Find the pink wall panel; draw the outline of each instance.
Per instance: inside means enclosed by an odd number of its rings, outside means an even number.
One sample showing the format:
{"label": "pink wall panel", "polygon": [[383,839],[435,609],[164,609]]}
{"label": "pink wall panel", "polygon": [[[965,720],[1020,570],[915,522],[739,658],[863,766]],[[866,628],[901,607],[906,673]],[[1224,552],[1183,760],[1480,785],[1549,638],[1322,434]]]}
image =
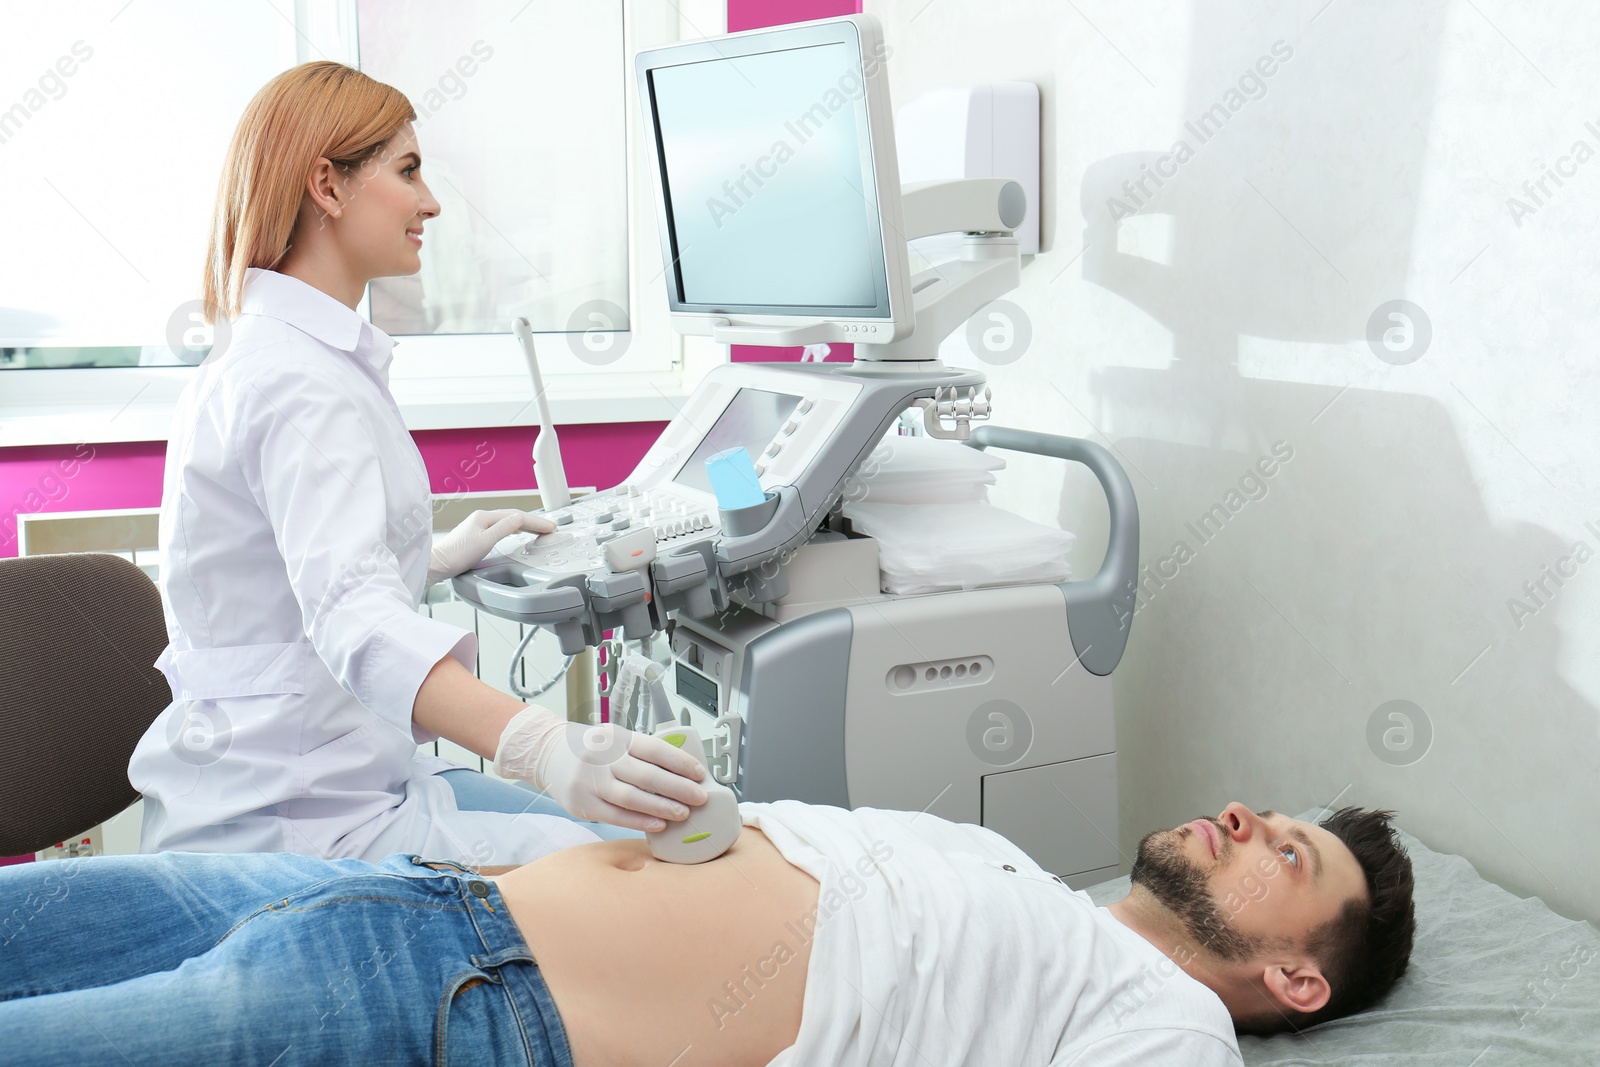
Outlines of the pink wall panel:
{"label": "pink wall panel", "polygon": [[159,505],[165,442],[134,442],[0,448],[0,558],[17,555],[16,514],[21,513],[58,512],[151,507]]}
{"label": "pink wall panel", "polygon": [[[0,558],[17,555],[16,514],[159,507],[166,447],[165,441],[65,446],[36,446],[0,449]],[[418,431],[413,434],[429,470],[432,490],[435,494],[526,489],[533,486],[530,455],[536,427]],[[581,424],[558,428],[570,485],[604,488],[617,484],[628,474],[665,427],[665,423]]]}
{"label": "pink wall panel", "polygon": [[[417,431],[413,435],[428,467],[434,494],[470,491],[500,491],[532,488],[531,448],[538,432],[534,427]],[[651,423],[587,424],[556,427],[570,486],[612,487],[626,478],[667,424]]]}
{"label": "pink wall panel", "polygon": [[727,26],[729,33],[749,29],[861,13],[862,9],[860,0],[727,0]]}

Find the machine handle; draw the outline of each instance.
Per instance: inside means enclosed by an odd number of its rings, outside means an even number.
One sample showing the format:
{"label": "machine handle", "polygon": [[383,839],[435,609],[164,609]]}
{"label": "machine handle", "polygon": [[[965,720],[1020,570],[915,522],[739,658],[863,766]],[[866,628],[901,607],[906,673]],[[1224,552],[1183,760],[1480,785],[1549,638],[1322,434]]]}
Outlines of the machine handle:
{"label": "machine handle", "polygon": [[1059,585],[1066,599],[1070,632],[1075,654],[1086,669],[1097,675],[1110,675],[1123,655],[1136,603],[1139,544],[1139,520],[1136,496],[1124,470],[1107,449],[1088,440],[985,424],[972,430],[968,446],[983,450],[991,446],[1083,463],[1096,475],[1109,504],[1110,528],[1105,556],[1098,572],[1091,578]]}
{"label": "machine handle", "polygon": [[475,606],[485,608],[496,614],[529,624],[546,625],[568,618],[581,618],[585,605],[582,592],[569,586],[521,586],[497,579],[510,577],[500,568],[486,568],[478,571],[470,571],[452,578],[452,585],[458,596]]}

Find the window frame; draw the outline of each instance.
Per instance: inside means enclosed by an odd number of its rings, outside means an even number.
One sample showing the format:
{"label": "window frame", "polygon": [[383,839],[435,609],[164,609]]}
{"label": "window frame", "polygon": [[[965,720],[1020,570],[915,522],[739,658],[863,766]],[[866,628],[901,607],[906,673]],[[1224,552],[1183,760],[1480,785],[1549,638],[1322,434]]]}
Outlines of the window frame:
{"label": "window frame", "polygon": [[[708,370],[729,357],[727,347],[680,335],[672,327],[661,275],[653,190],[633,65],[624,61],[627,132],[629,347],[663,351],[664,358],[646,369],[544,375],[552,416],[557,424],[669,421]],[[177,401],[196,369],[180,366],[0,370],[0,447],[167,440]],[[536,425],[531,383],[507,324],[506,334],[398,336],[390,385],[408,430]],[[645,48],[723,32],[726,14],[717,0],[613,0],[623,4],[625,57]],[[355,62],[356,0],[300,0],[295,10],[302,27],[299,62],[320,57]],[[449,352],[449,373],[433,372],[444,352]],[[312,54],[311,39],[338,43]],[[368,315],[368,295],[358,309]],[[567,334],[535,335],[554,340]]]}

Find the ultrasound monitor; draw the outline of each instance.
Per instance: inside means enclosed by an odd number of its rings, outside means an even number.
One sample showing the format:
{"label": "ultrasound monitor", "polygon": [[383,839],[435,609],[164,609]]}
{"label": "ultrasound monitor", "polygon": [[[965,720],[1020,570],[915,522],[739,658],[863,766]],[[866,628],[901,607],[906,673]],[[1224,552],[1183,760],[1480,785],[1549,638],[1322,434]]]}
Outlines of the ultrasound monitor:
{"label": "ultrasound monitor", "polygon": [[885,344],[910,334],[913,318],[890,104],[883,64],[887,54],[877,21],[867,15],[741,33],[642,52],[636,58],[642,110],[650,136],[665,277],[674,326],[682,333],[707,334],[721,342],[777,345],[836,341]]}

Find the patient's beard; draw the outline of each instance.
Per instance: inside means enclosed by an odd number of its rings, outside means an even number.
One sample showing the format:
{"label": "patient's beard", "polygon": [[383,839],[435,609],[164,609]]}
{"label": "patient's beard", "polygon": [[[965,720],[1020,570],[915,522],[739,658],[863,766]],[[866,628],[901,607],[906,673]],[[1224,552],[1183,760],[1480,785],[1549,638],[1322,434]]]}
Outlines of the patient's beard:
{"label": "patient's beard", "polygon": [[1130,876],[1133,885],[1143,887],[1180,920],[1189,935],[1206,951],[1225,961],[1240,962],[1252,958],[1264,948],[1265,940],[1243,935],[1231,925],[1214,895],[1205,875],[1181,849],[1182,835],[1174,831],[1154,831],[1141,839]]}

